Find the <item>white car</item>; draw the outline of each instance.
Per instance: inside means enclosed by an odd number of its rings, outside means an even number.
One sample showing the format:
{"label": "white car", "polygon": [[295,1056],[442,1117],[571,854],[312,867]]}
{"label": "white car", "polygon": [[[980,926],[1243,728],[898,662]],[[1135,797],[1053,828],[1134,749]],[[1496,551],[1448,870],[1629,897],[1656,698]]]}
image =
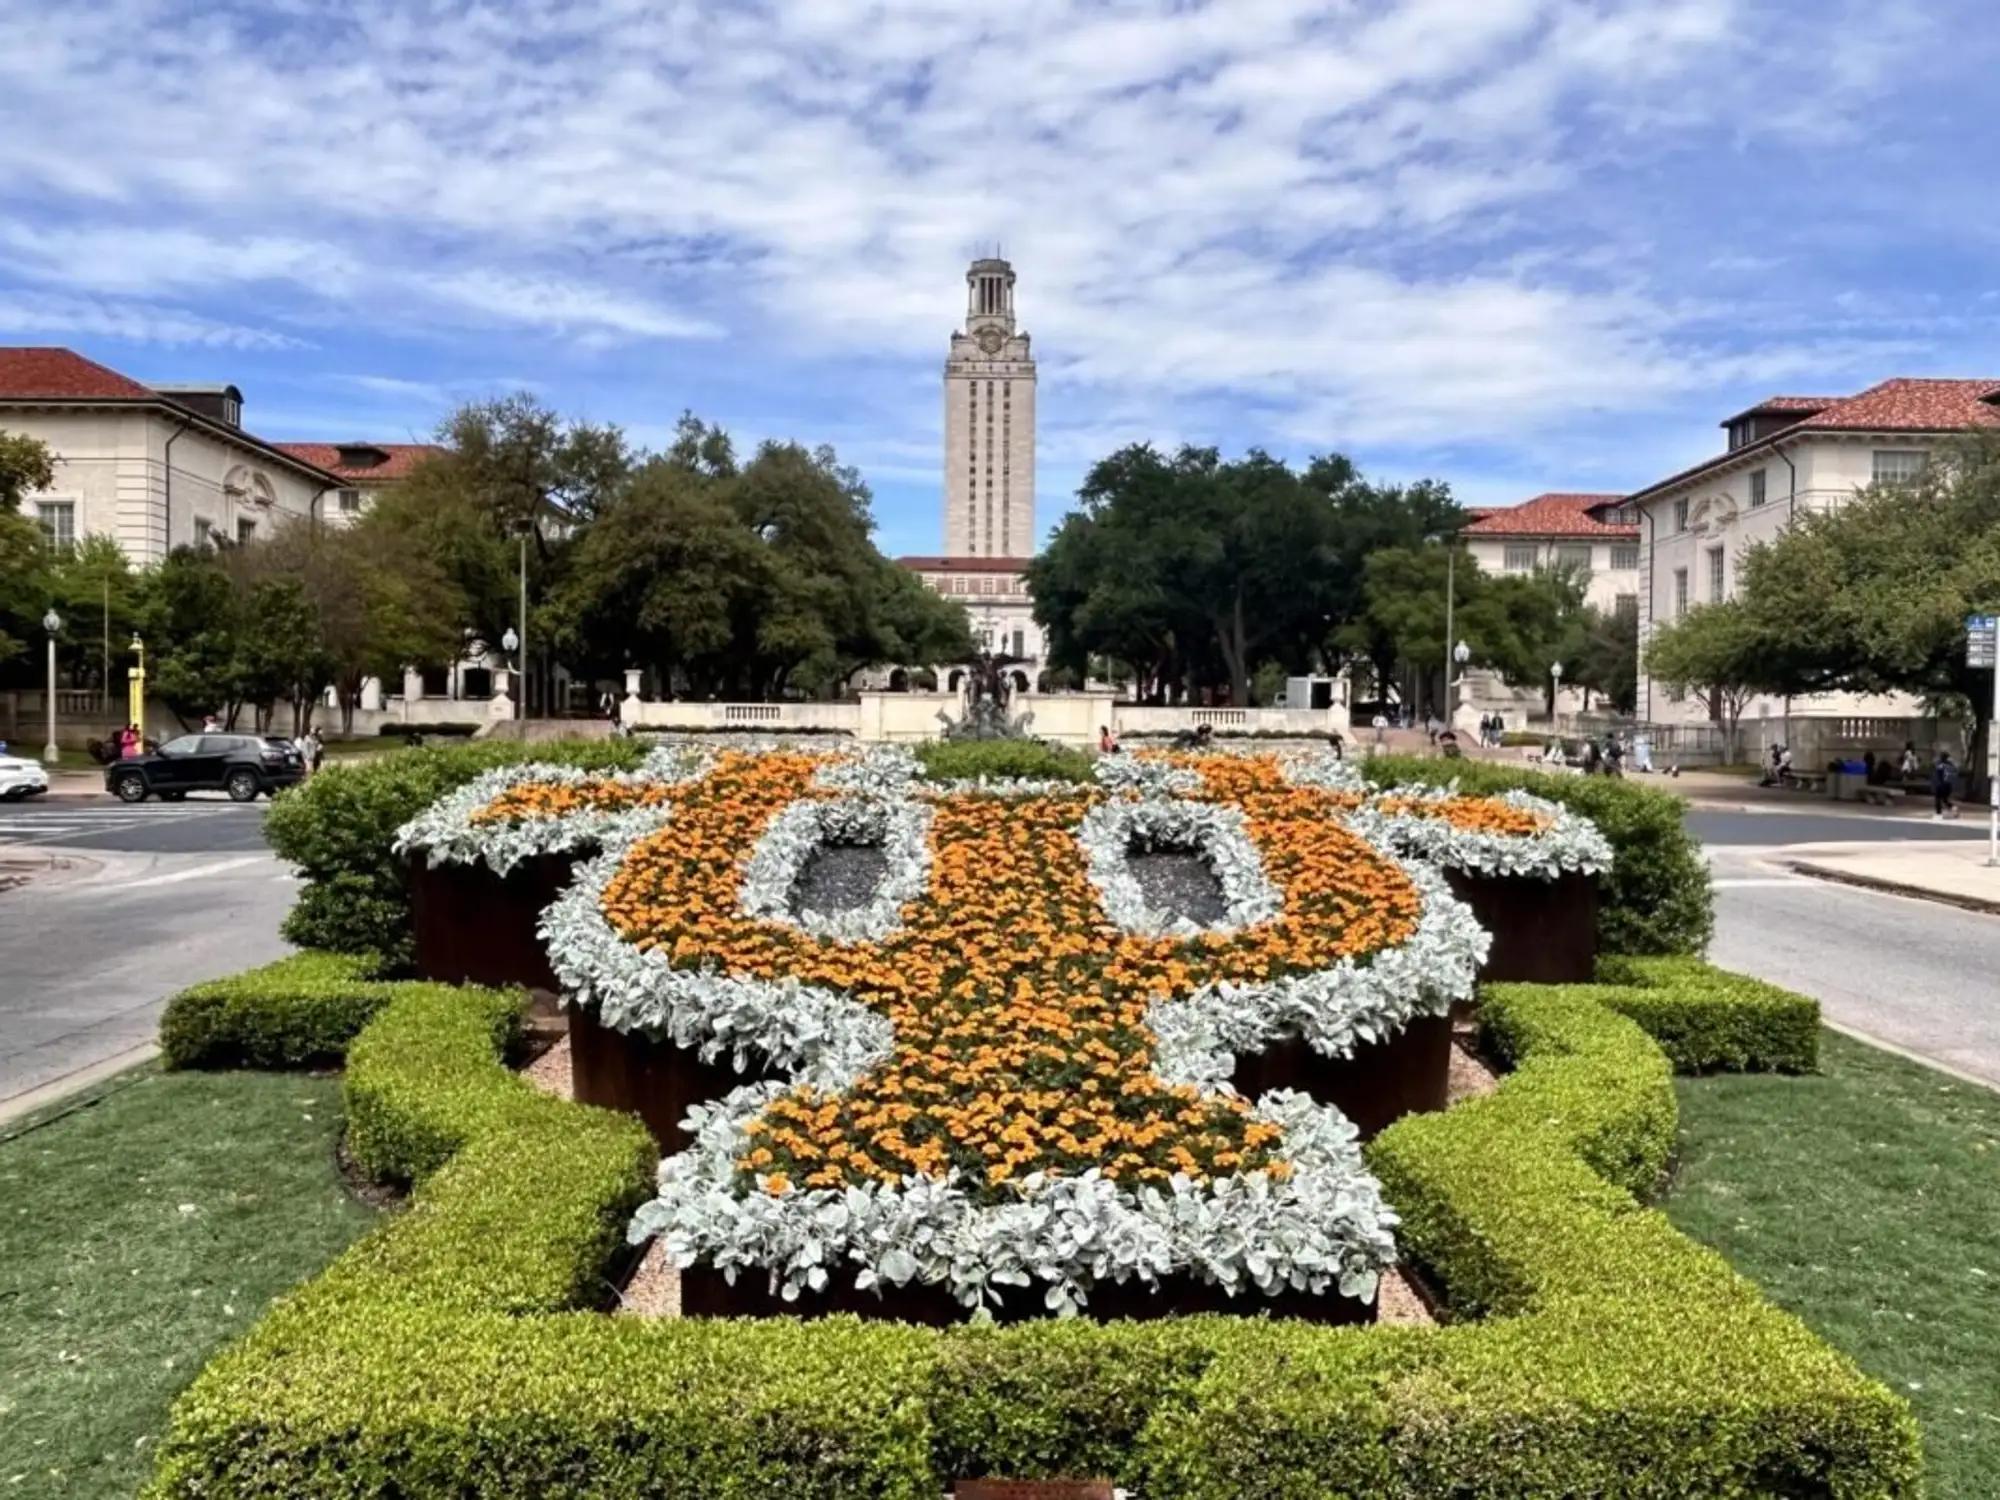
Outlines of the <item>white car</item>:
{"label": "white car", "polygon": [[14,755],[0,755],[0,802],[15,801],[48,793],[50,784],[47,772],[39,762]]}

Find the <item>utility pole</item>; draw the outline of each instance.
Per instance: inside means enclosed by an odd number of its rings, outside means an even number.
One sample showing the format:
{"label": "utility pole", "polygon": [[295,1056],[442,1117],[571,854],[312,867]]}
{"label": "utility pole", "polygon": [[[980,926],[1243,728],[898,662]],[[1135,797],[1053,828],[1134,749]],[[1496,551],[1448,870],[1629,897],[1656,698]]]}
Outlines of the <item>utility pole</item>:
{"label": "utility pole", "polygon": [[1447,605],[1444,640],[1445,666],[1444,718],[1446,728],[1452,728],[1453,694],[1452,690],[1455,598],[1455,546],[1453,540],[1447,536]]}

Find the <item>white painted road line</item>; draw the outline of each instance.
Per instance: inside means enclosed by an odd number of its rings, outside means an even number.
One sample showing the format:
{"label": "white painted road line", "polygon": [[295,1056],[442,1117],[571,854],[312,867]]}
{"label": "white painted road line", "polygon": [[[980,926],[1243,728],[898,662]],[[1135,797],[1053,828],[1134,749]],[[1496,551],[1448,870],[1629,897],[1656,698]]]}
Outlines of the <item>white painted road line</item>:
{"label": "white painted road line", "polygon": [[121,892],[180,883],[219,874],[253,865],[269,863],[272,857],[262,854],[244,856],[194,868],[120,883],[98,886],[97,892]]}
{"label": "white painted road line", "polygon": [[1792,887],[1810,883],[1805,877],[1752,877],[1711,879],[1711,887],[1716,890]]}

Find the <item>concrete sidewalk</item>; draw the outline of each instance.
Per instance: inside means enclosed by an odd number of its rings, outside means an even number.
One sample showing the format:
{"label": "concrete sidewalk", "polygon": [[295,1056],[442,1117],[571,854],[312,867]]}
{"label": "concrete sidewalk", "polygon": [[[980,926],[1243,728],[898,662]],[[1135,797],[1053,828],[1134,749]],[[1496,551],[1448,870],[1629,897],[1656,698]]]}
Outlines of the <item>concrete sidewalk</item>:
{"label": "concrete sidewalk", "polygon": [[1987,842],[1969,839],[1851,846],[1799,847],[1784,861],[1798,873],[1847,884],[1954,905],[1971,910],[2000,914],[2000,869],[1986,867]]}

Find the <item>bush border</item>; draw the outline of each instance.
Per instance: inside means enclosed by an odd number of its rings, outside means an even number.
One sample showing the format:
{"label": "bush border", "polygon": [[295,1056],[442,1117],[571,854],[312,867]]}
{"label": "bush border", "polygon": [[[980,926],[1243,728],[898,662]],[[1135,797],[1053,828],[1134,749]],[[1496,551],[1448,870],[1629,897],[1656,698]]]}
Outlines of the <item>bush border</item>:
{"label": "bush border", "polygon": [[[675,1493],[934,1498],[955,1472],[1033,1477],[1102,1470],[1149,1495],[1201,1500],[1303,1493],[1717,1496],[1775,1493],[1900,1500],[1920,1494],[1919,1436],[1906,1406],[1633,1195],[1653,1187],[1672,1149],[1676,1116],[1668,1057],[1595,986],[1498,988],[1482,1012],[1489,1045],[1516,1065],[1495,1095],[1399,1123],[1372,1142],[1368,1157],[1404,1215],[1404,1245],[1444,1286],[1453,1315],[1486,1317],[1437,1329],[1330,1329],[1249,1319],[928,1331],[861,1322],[651,1323],[571,1314],[596,1300],[598,1271],[649,1179],[651,1149],[636,1123],[534,1094],[499,1062],[519,1009],[507,996],[404,986],[352,1047],[346,1086],[355,1154],[373,1170],[417,1180],[412,1210],[367,1237],[210,1365],[177,1404],[150,1495],[156,1499],[452,1493],[634,1497]],[[1632,990],[1656,1019],[1684,992],[1705,1013],[1739,992],[1730,977],[1679,969]]]}

